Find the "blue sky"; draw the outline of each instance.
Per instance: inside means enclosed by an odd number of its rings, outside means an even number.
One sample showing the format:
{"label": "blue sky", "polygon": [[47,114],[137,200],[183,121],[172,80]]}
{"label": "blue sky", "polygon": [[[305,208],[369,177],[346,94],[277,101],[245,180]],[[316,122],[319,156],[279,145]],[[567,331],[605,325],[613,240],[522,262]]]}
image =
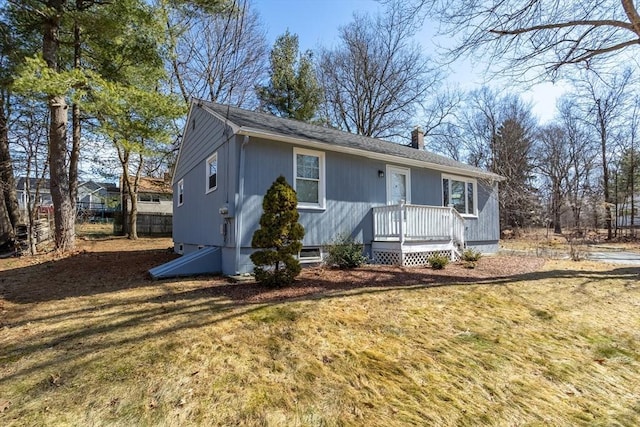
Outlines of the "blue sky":
{"label": "blue sky", "polygon": [[[301,50],[309,49],[313,50],[321,46],[330,47],[337,43],[339,27],[350,22],[354,12],[367,12],[373,14],[384,9],[376,0],[252,0],[253,7],[259,14],[267,32],[268,41],[271,46],[275,39],[287,30],[298,35]],[[562,85],[554,85],[550,83],[543,83],[534,86],[528,90],[511,88],[524,99],[533,103],[533,112],[544,122],[553,118],[556,99],[565,90]],[[484,68],[474,69],[469,62],[452,64],[447,84],[451,86],[471,89],[481,86],[486,80],[483,74]],[[427,21],[415,39],[428,54],[435,53],[434,33],[431,29],[436,25]],[[501,84],[507,85],[508,81]]]}

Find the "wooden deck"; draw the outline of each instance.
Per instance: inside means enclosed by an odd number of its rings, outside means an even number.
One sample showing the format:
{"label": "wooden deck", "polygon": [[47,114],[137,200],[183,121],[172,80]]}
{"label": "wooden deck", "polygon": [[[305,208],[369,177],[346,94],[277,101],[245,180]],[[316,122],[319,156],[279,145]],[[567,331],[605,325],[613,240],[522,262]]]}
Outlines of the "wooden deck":
{"label": "wooden deck", "polygon": [[373,207],[374,238],[372,245],[372,255],[375,262],[382,264],[392,264],[408,266],[426,265],[429,257],[435,254],[442,254],[448,256],[453,260],[459,257],[460,252],[465,245],[465,219],[452,207],[428,206],[420,205],[401,204]]}

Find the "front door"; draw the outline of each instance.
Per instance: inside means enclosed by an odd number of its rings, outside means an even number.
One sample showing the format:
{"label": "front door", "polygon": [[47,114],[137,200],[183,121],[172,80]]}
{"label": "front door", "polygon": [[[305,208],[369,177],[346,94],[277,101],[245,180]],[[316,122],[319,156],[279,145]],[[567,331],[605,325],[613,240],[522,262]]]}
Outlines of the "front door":
{"label": "front door", "polygon": [[402,203],[410,203],[410,170],[406,168],[387,166],[387,204],[392,205],[396,205]]}

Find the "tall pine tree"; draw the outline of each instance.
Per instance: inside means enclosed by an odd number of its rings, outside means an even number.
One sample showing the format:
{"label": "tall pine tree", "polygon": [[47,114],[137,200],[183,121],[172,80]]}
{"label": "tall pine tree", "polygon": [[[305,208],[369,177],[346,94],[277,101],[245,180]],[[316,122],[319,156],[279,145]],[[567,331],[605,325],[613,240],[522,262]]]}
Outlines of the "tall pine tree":
{"label": "tall pine tree", "polygon": [[321,90],[316,77],[310,51],[299,54],[298,36],[287,31],[284,35],[278,37],[271,52],[270,59],[271,68],[269,85],[257,87],[257,94],[263,109],[279,117],[290,118],[307,122],[311,121],[315,116],[321,100]]}

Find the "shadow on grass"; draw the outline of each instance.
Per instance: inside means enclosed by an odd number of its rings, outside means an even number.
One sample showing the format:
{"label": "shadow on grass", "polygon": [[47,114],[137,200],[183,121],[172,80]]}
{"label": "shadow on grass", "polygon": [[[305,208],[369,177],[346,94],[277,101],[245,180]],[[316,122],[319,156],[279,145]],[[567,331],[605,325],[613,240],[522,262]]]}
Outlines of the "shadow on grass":
{"label": "shadow on grass", "polygon": [[[316,269],[296,280],[292,287],[277,289],[269,288],[254,282],[242,283],[232,283],[218,276],[202,276],[185,280],[202,282],[202,288],[180,293],[170,292],[160,297],[154,297],[155,302],[163,302],[199,298],[222,298],[235,303],[260,303],[305,298],[321,298],[337,293],[353,293],[366,292],[374,288],[395,289],[409,287],[426,287],[471,284],[486,284],[501,285],[513,282],[582,277],[587,281],[596,281],[606,278],[617,279],[640,280],[640,267],[620,267],[605,271],[561,270],[537,271],[513,275],[487,276],[469,275],[469,270],[462,268],[443,271],[426,268],[413,268],[366,266],[351,270]],[[148,286],[161,286],[181,279],[149,280],[148,269],[174,259],[178,256],[167,250],[141,250],[121,252],[82,252],[62,259],[0,272],[0,297],[8,301],[20,304],[36,303],[112,292]]]}
{"label": "shadow on grass", "polygon": [[[18,368],[0,378],[0,385],[28,375],[58,369],[67,369],[72,376],[110,349],[138,345],[146,341],[165,338],[239,317],[291,300],[300,301],[436,287],[470,285],[501,286],[522,282],[532,285],[543,280],[579,279],[582,284],[597,283],[605,279],[620,279],[637,290],[640,277],[640,267],[624,267],[603,271],[563,270],[540,271],[500,277],[470,277],[464,269],[446,273],[428,269],[379,268],[374,266],[366,266],[352,271],[310,270],[292,288],[271,289],[256,283],[230,283],[219,277],[201,277],[189,280],[197,288],[178,292],[171,286],[176,280],[150,281],[146,270],[176,257],[165,249],[127,252],[85,252],[61,260],[0,272],[0,296],[8,301],[23,304],[69,299],[69,305],[54,312],[40,311],[37,306],[27,314],[16,317],[15,321],[3,321],[1,325],[15,333],[39,325],[24,341],[8,342],[0,351],[0,365],[23,359],[27,361]],[[74,298],[148,286],[156,287],[155,291],[131,296],[121,294],[106,298],[99,303],[74,302]],[[30,356],[42,353],[31,361]]]}
{"label": "shadow on grass", "polygon": [[30,266],[0,271],[0,298],[16,303],[36,303],[111,292],[149,285],[148,270],[152,267],[175,259],[177,255],[166,250],[149,250],[114,252],[89,252],[85,251],[57,260],[49,261]]}

